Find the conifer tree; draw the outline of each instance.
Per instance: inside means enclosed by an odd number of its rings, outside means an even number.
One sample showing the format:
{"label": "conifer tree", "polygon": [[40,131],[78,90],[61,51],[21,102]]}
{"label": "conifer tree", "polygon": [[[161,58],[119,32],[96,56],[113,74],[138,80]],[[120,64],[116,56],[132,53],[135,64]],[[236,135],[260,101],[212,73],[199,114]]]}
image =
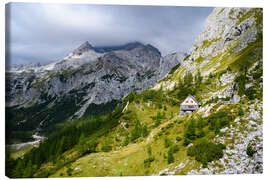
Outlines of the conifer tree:
{"label": "conifer tree", "polygon": [[23,174],[23,177],[28,178],[32,176],[32,171],[33,173],[32,168],[33,170],[32,162],[33,161],[29,160]]}

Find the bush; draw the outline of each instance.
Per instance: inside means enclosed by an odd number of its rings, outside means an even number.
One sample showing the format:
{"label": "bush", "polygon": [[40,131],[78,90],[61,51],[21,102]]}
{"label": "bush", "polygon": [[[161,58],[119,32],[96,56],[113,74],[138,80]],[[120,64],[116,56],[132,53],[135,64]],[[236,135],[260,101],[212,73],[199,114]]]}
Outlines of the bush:
{"label": "bush", "polygon": [[66,171],[67,175],[70,176],[72,175],[73,169],[72,170],[69,166],[68,169]]}
{"label": "bush", "polygon": [[101,150],[105,152],[108,152],[112,150],[112,147],[109,141],[110,140],[105,140],[104,144],[102,145]]}
{"label": "bush", "polygon": [[208,117],[208,121],[210,124],[209,128],[210,130],[214,130],[216,135],[217,134],[218,134],[221,128],[222,128],[228,125],[233,118],[232,116],[228,115],[228,113],[226,112],[218,112],[213,114]]}
{"label": "bush", "polygon": [[167,106],[165,104],[164,109],[164,111],[167,111]]}
{"label": "bush", "polygon": [[179,151],[179,146],[177,145],[173,145],[171,146],[173,153],[175,153]]}
{"label": "bush", "polygon": [[178,85],[178,92],[177,94],[180,101],[184,100],[189,94],[194,95],[196,90],[195,85],[193,81],[193,76],[191,72],[187,72],[183,78],[184,79],[180,79]]}
{"label": "bush", "polygon": [[238,107],[238,116],[243,116],[244,114],[244,112],[242,108],[240,107]]}
{"label": "bush", "polygon": [[143,125],[137,120],[134,128],[131,133],[130,141],[131,140],[133,142],[140,137],[146,137],[148,134],[148,129],[146,125]]}
{"label": "bush", "polygon": [[196,128],[195,121],[193,118],[185,125],[184,134],[184,145],[188,145],[192,140],[196,139],[196,134],[195,132]]}
{"label": "bush", "polygon": [[162,119],[165,117],[162,115],[161,114],[158,110],[156,117],[153,117],[153,118],[155,122],[155,127],[159,126],[161,122],[161,118]]}
{"label": "bush", "polygon": [[123,142],[123,146],[127,146],[129,143],[129,137],[128,133],[125,137],[124,141]]}
{"label": "bush", "polygon": [[146,102],[150,100],[157,103],[161,103],[165,101],[162,100],[164,100],[163,98],[163,94],[161,90],[155,91],[157,90],[147,90],[143,91],[140,95],[141,96],[143,101]]}
{"label": "bush", "polygon": [[206,168],[208,163],[214,160],[217,160],[223,157],[223,149],[227,148],[222,144],[221,143],[217,144],[203,140],[188,148],[187,153],[188,156],[194,156],[196,160],[202,163],[204,168]]}
{"label": "bush", "polygon": [[193,141],[187,138],[184,138],[184,139],[183,145],[186,146],[188,145]]}
{"label": "bush", "polygon": [[171,146],[172,144],[171,140],[169,139],[167,138],[169,137],[165,137],[164,140],[164,144],[165,148],[167,148]]}
{"label": "bush", "polygon": [[98,144],[99,143],[95,140],[97,139],[95,139],[91,141],[83,144],[81,145],[80,146],[80,151],[82,155],[88,154],[91,153],[96,152],[96,148]]}
{"label": "bush", "polygon": [[252,88],[248,88],[245,92],[245,93],[249,100],[251,100],[255,99],[256,95],[255,97],[256,93],[256,92],[257,91]]}
{"label": "bush", "polygon": [[150,145],[148,145],[147,148],[147,152],[149,156],[149,158],[152,154],[152,149]]}
{"label": "bush", "polygon": [[177,136],[176,139],[177,142],[181,141],[183,139],[179,136]]}
{"label": "bush", "polygon": [[154,157],[150,157],[144,160],[144,166],[147,168],[149,168],[151,164],[155,159]]}
{"label": "bush", "polygon": [[253,157],[253,156],[257,151],[253,148],[254,144],[250,141],[247,147],[246,152],[249,157]]}
{"label": "bush", "polygon": [[[132,91],[128,94],[128,96],[124,99],[124,101],[126,105],[126,102],[128,102],[129,101],[129,103],[132,103],[134,100],[135,99],[135,95],[134,92]],[[125,102],[125,101],[127,101]]]}
{"label": "bush", "polygon": [[168,151],[168,156],[167,160],[169,164],[174,162],[173,151],[173,147],[171,146]]}

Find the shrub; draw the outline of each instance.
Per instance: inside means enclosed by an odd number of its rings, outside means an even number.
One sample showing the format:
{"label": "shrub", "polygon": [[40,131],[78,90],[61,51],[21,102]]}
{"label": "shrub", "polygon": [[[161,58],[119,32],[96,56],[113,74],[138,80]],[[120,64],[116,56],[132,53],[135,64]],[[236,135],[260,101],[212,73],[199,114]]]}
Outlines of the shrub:
{"label": "shrub", "polygon": [[148,129],[146,125],[142,125],[139,121],[140,120],[137,120],[134,128],[131,133],[130,141],[131,140],[133,142],[140,137],[146,137],[148,134]]}
{"label": "shrub", "polygon": [[178,64],[171,69],[169,73],[170,74],[172,74],[179,68],[180,64],[181,63]]}
{"label": "shrub", "polygon": [[219,130],[224,127],[228,125],[229,123],[233,118],[232,116],[228,115],[228,113],[226,112],[218,112],[213,114],[208,117],[208,121],[210,124],[209,128],[210,130],[214,130],[216,135],[218,132],[219,134]]}
{"label": "shrub", "polygon": [[167,106],[165,104],[164,109],[164,111],[167,111]]}
{"label": "shrub", "polygon": [[183,139],[179,136],[177,136],[176,139],[177,142],[181,141]]}
{"label": "shrub", "polygon": [[157,90],[146,90],[142,92],[141,95],[142,98],[144,102],[146,102],[150,100],[157,103],[162,103],[164,99],[163,98],[163,94],[161,90],[155,91]]}
{"label": "shrub", "polygon": [[179,151],[179,146],[177,145],[173,145],[171,146],[173,153],[175,153]]}
{"label": "shrub", "polygon": [[123,146],[127,146],[129,143],[129,138],[130,140],[128,133],[125,137],[124,141],[123,142]]}
{"label": "shrub", "polygon": [[152,154],[152,149],[150,145],[148,145],[147,148],[147,152],[150,157]]}
{"label": "shrub", "polygon": [[96,152],[96,148],[98,144],[99,143],[95,140],[97,139],[94,139],[89,142],[86,142],[78,147],[80,147],[81,156],[82,155],[83,155],[91,153]]}
{"label": "shrub", "polygon": [[168,156],[167,160],[169,164],[174,162],[173,151],[173,147],[171,146],[168,151]]}
{"label": "shrub", "polygon": [[253,157],[253,156],[257,151],[253,148],[254,144],[250,141],[247,147],[246,152],[249,157]]}
{"label": "shrub", "polygon": [[256,93],[256,92],[257,91],[252,88],[248,88],[245,92],[245,93],[249,100],[251,100],[255,99],[256,95],[255,97]]}
{"label": "shrub", "polygon": [[171,111],[170,118],[172,119],[174,115],[173,111],[172,113]]}
{"label": "shrub", "polygon": [[196,90],[193,80],[193,76],[191,72],[187,72],[183,78],[184,79],[180,79],[178,85],[178,92],[177,94],[180,101],[184,100],[189,94],[190,94],[194,95]]}
{"label": "shrub", "polygon": [[204,168],[207,167],[208,162],[210,162],[214,160],[217,160],[223,157],[223,149],[225,149],[225,145],[221,144],[222,143],[216,144],[203,140],[188,148],[187,153],[188,156],[194,156],[196,160],[202,163]]}
{"label": "shrub", "polygon": [[184,138],[184,142],[183,145],[186,146],[188,145],[193,141],[187,138]]}
{"label": "shrub", "polygon": [[107,152],[112,150],[112,147],[109,141],[109,140],[106,139],[104,143],[101,148],[102,151]]}
{"label": "shrub", "polygon": [[246,80],[246,76],[243,74],[240,75],[235,79],[238,84],[239,90],[239,95],[241,96],[245,94],[245,88]]}
{"label": "shrub", "polygon": [[66,172],[68,176],[71,176],[73,171],[73,168],[72,170],[69,166]]}
{"label": "shrub", "polygon": [[188,145],[192,140],[196,139],[196,134],[195,132],[196,128],[195,121],[193,118],[185,125],[184,134],[184,145]]}
{"label": "shrub", "polygon": [[155,159],[154,157],[150,157],[144,160],[144,166],[147,168],[149,168],[151,164]]}
{"label": "shrub", "polygon": [[167,138],[169,137],[165,137],[164,140],[164,144],[165,148],[167,148],[172,145],[172,143],[170,139]]}
{"label": "shrub", "polygon": [[[134,101],[135,97],[135,95],[133,91],[132,90],[124,100],[125,101],[129,102],[128,101],[130,102],[128,103],[132,103]],[[125,104],[126,104],[126,103],[125,102]]]}
{"label": "shrub", "polygon": [[243,116],[244,114],[244,112],[242,108],[240,107],[238,107],[238,116]]}
{"label": "shrub", "polygon": [[154,117],[155,123],[155,127],[159,126],[161,122],[162,117],[163,118],[160,112],[158,110],[156,117]]}

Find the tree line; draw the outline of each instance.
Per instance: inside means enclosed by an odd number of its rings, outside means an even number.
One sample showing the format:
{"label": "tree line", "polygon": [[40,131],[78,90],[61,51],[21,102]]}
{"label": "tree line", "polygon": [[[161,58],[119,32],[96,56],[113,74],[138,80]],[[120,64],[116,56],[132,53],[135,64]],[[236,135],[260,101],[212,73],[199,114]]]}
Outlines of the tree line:
{"label": "tree line", "polygon": [[73,124],[68,126],[57,132],[52,133],[46,140],[42,141],[38,147],[34,147],[22,157],[15,160],[11,158],[9,153],[7,151],[6,158],[6,175],[11,178],[26,177],[33,177],[36,171],[40,168],[43,163],[50,162],[56,163],[63,157],[63,153],[71,149],[77,145],[81,154],[95,152],[95,148],[97,145],[96,140],[88,143],[83,142],[85,137],[89,136],[95,132],[102,129],[110,130],[112,128],[118,125],[119,121],[118,120],[122,115],[122,106],[117,106],[115,110],[108,113],[104,117],[99,116],[92,118],[81,123],[76,125]]}

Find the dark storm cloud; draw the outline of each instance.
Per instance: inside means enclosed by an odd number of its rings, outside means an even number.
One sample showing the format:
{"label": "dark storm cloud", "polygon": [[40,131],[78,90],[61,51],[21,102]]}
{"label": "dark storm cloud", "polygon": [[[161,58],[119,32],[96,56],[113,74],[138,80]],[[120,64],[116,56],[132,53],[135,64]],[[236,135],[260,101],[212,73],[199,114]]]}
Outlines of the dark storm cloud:
{"label": "dark storm cloud", "polygon": [[12,3],[7,5],[8,31],[9,29],[8,40],[8,48],[12,63],[18,64],[28,62],[46,62],[62,58],[72,50],[87,40],[94,46],[118,45],[133,41],[139,41],[143,43],[149,43],[155,46],[165,55],[172,52],[179,51],[183,51],[187,52],[191,47],[197,35],[201,32],[205,20],[212,10],[212,8],[198,7],[180,7],[172,6],[168,7],[156,6],[124,6],[92,5],[51,4],[25,3]]}

